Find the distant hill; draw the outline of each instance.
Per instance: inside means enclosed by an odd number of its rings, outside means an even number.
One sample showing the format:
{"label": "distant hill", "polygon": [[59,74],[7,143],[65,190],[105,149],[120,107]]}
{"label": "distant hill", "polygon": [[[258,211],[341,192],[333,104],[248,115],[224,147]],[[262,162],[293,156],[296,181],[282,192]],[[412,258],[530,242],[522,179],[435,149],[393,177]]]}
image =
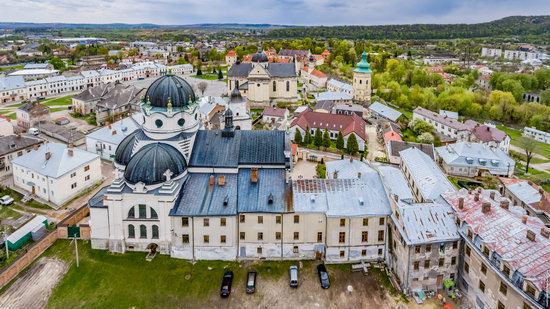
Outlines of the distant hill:
{"label": "distant hill", "polygon": [[13,22],[0,22],[0,29],[47,29],[51,30],[56,29],[135,29],[275,29],[279,28],[294,27],[287,25],[257,24],[223,23],[207,23],[183,25],[160,25],[147,23],[137,24],[114,23],[108,24],[97,24],[63,23],[35,23]]}
{"label": "distant hill", "polygon": [[420,24],[398,25],[363,26],[316,26],[296,27],[270,30],[266,33],[266,37],[273,38],[303,38],[307,37],[316,38],[329,38],[333,37],[353,39],[442,39],[517,36],[534,35],[550,37],[550,16],[547,15],[543,16],[513,16],[489,22],[474,24]]}

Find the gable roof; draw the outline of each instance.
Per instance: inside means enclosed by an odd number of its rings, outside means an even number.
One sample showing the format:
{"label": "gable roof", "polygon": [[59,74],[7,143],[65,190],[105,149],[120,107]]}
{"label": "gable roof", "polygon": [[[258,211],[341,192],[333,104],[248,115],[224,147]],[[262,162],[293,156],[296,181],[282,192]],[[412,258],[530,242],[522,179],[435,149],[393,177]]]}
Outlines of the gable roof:
{"label": "gable roof", "polygon": [[392,121],[397,121],[399,117],[401,117],[402,113],[386,105],[379,102],[375,102],[369,106],[369,110],[376,112],[379,115]]}
{"label": "gable roof", "polygon": [[[268,63],[266,69],[271,77],[296,77],[295,67],[293,63]],[[249,74],[253,67],[253,63],[241,63],[232,65],[227,74],[229,78],[230,77],[241,77],[246,78]]]}
{"label": "gable roof", "polygon": [[263,115],[266,116],[280,117],[284,117],[287,111],[288,110],[284,108],[270,107],[266,107],[263,111]]}
{"label": "gable roof", "polygon": [[473,120],[468,119],[464,123],[476,137],[479,140],[483,142],[491,142],[489,141],[502,142],[507,136],[507,134],[495,127],[493,127],[483,124],[483,125]]}
{"label": "gable roof", "polygon": [[351,133],[354,133],[363,140],[367,140],[365,129],[365,121],[354,113],[353,115],[348,115],[332,114],[316,112],[310,110],[306,110],[298,115],[292,121],[290,127],[297,126],[305,130],[309,127],[310,129],[314,129],[318,128],[322,130],[326,129],[329,130],[342,132],[343,136],[347,136]]}
{"label": "gable roof", "polygon": [[[430,159],[435,160],[435,152],[433,144],[425,144],[413,142],[393,140],[389,142],[390,155],[395,157],[399,157],[401,151],[411,148],[416,148],[420,150],[426,154]],[[391,132],[393,131],[388,131]]]}
{"label": "gable roof", "polygon": [[457,119],[450,118],[431,111],[427,109],[420,107],[418,107],[413,110],[413,114],[416,114],[421,115],[436,122],[441,123],[459,131],[469,130],[469,127],[463,123],[458,121]]}
{"label": "gable roof", "polygon": [[40,139],[28,136],[7,135],[9,136],[4,136],[0,137],[0,156],[6,155],[6,154],[21,150],[36,145],[43,143],[44,142]]}

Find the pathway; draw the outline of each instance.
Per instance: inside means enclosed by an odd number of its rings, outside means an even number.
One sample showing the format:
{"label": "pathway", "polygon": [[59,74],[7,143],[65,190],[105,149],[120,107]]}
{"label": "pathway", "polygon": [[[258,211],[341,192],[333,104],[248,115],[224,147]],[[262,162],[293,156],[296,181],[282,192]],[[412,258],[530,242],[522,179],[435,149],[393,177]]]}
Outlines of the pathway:
{"label": "pathway", "polygon": [[383,147],[378,141],[376,125],[366,125],[365,129],[367,136],[368,141],[367,142],[367,150],[368,148],[367,160],[372,161],[377,157],[384,157],[385,155]]}

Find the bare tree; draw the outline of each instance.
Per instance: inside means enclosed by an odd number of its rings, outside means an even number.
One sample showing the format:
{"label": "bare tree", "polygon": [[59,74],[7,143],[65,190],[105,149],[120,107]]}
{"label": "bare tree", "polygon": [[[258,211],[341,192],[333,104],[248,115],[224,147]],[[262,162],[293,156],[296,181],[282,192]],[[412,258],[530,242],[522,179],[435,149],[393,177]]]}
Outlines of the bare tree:
{"label": "bare tree", "polygon": [[520,142],[520,147],[523,148],[526,156],[526,173],[530,172],[529,171],[529,165],[531,160],[538,145],[536,140],[526,137],[521,137]]}
{"label": "bare tree", "polygon": [[202,81],[197,84],[198,91],[199,90],[200,90],[202,95],[204,96],[204,92],[205,92],[208,86],[208,83],[204,81]]}

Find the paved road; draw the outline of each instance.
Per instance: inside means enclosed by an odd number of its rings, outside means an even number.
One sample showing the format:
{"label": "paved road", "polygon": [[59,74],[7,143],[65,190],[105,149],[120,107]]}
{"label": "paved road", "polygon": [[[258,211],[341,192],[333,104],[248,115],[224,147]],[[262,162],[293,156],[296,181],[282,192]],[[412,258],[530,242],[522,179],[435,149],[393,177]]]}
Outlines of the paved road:
{"label": "paved road", "polygon": [[382,157],[385,156],[384,152],[383,145],[380,144],[378,140],[377,135],[376,125],[367,125],[365,129],[367,134],[368,141],[367,143],[367,147],[368,151],[367,158],[370,161],[374,161],[374,158],[378,157]]}

